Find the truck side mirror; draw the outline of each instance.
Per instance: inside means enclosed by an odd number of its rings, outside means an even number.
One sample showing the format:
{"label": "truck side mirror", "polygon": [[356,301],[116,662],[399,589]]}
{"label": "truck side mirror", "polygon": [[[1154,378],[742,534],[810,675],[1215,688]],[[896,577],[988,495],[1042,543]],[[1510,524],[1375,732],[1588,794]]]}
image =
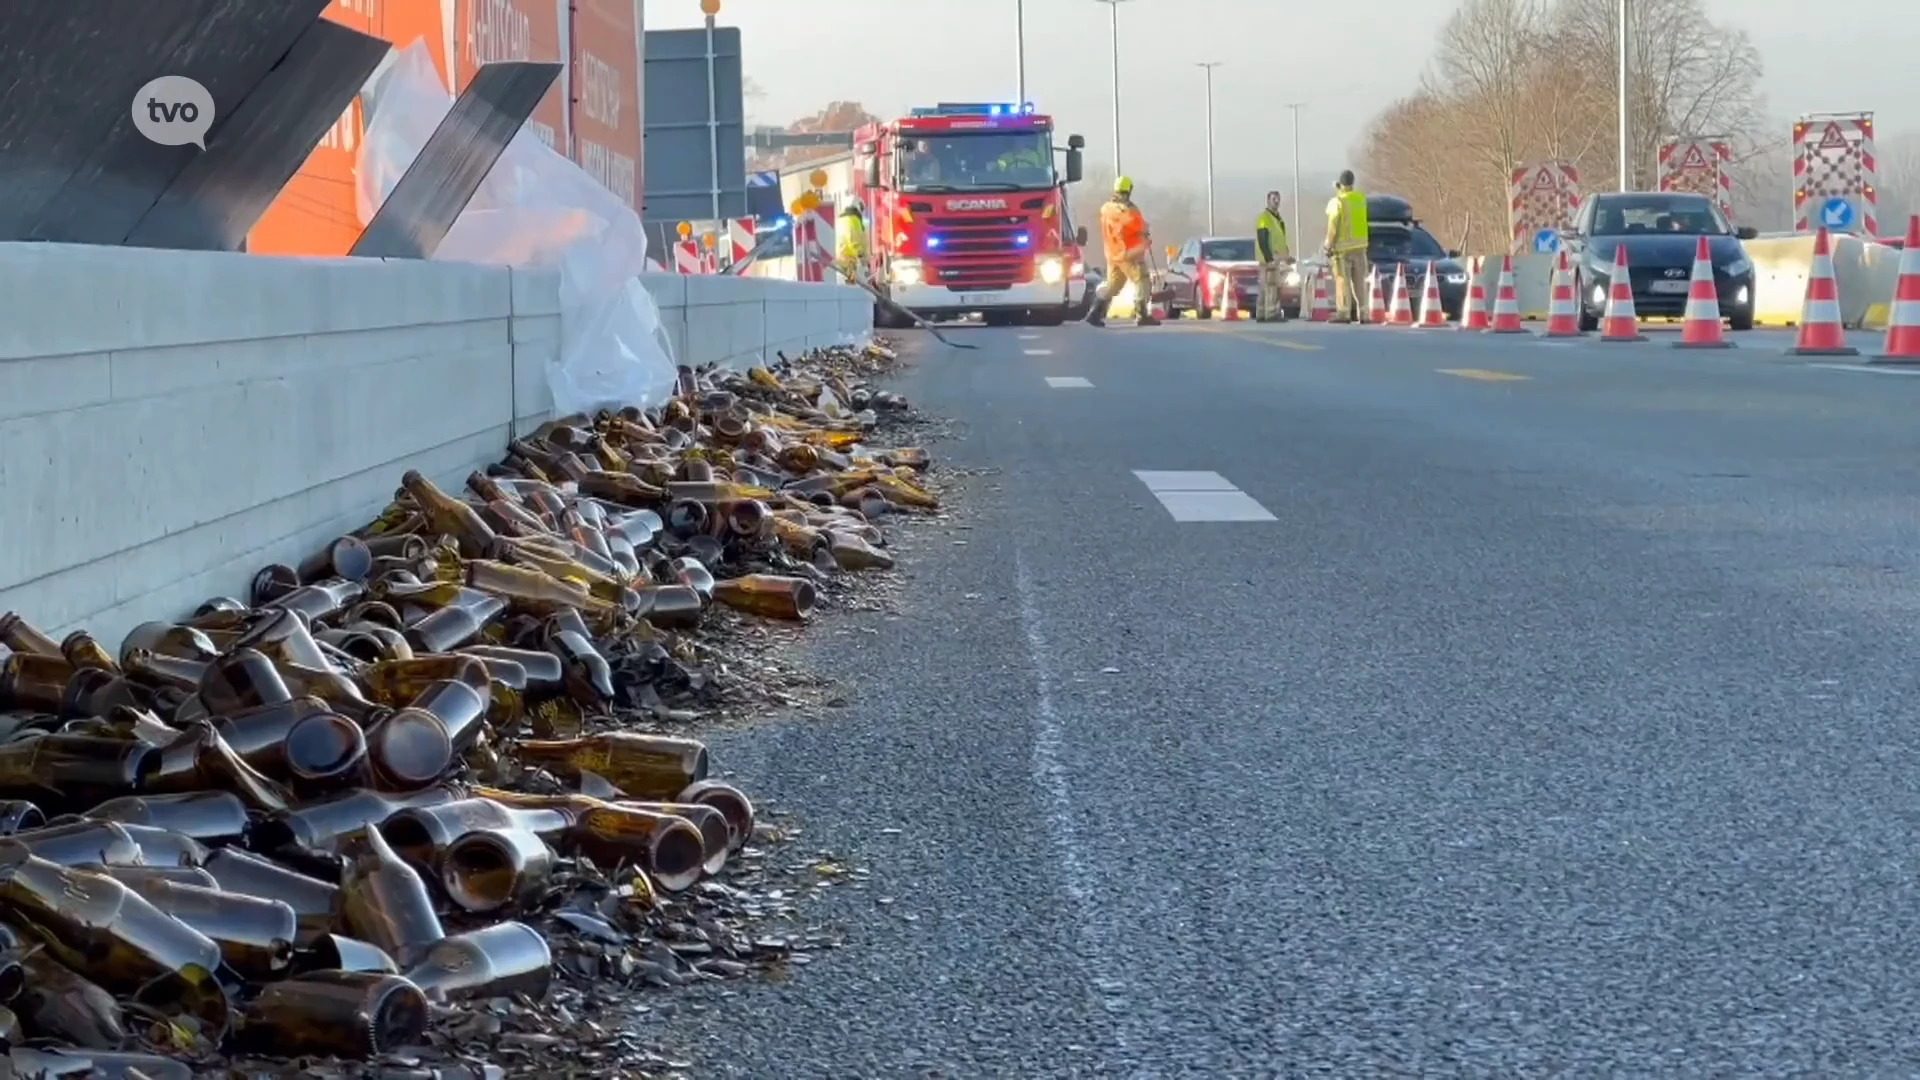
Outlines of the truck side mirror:
{"label": "truck side mirror", "polygon": [[1760,236],[1756,228],[1749,226],[1737,227],[1735,234],[1737,239],[1744,241],[1756,239]]}
{"label": "truck side mirror", "polygon": [[1065,160],[1066,178],[1069,183],[1079,182],[1083,179],[1084,171],[1083,155],[1081,149],[1069,147]]}
{"label": "truck side mirror", "polygon": [[1072,134],[1068,136],[1067,145],[1070,150],[1083,150],[1086,144],[1084,137],[1078,134]]}
{"label": "truck side mirror", "polygon": [[1079,226],[1075,228],[1074,235],[1076,245],[1083,247],[1088,244],[1089,236],[1088,229],[1084,226]]}
{"label": "truck side mirror", "polygon": [[880,173],[879,158],[870,156],[864,163],[863,181],[868,188],[878,188],[880,184]]}

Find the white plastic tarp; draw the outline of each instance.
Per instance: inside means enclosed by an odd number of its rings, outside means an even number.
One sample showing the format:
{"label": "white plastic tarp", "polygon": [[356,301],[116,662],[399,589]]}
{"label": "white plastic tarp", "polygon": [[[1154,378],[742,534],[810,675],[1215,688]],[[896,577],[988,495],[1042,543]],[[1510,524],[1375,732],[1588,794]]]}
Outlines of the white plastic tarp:
{"label": "white plastic tarp", "polygon": [[[636,212],[577,165],[524,128],[516,134],[432,258],[438,260],[560,270],[561,347],[559,360],[548,364],[546,373],[558,416],[607,407],[655,404],[673,392],[676,369],[657,305],[638,280],[649,266],[645,233]],[[356,170],[356,209],[362,225],[369,221],[451,108],[453,99],[438,74],[423,42],[416,41],[375,75],[362,97],[368,119]]]}

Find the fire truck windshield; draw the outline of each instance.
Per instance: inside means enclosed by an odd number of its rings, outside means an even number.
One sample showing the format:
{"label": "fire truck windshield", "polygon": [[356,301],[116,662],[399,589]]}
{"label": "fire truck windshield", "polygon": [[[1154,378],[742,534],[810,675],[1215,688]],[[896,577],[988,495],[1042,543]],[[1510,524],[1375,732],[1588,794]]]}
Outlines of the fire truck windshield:
{"label": "fire truck windshield", "polygon": [[1005,191],[1050,188],[1056,183],[1052,159],[1051,135],[1046,132],[1026,131],[1018,132],[973,132],[912,137],[912,148],[900,153],[900,191],[929,193],[976,191]]}

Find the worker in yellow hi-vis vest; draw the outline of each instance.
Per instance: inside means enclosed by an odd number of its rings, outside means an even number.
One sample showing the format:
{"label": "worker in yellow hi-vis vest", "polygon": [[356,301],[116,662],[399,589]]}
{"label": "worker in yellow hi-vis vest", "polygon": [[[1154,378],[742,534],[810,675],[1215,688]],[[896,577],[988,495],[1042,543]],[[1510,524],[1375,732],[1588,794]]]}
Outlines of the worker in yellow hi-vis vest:
{"label": "worker in yellow hi-vis vest", "polygon": [[868,241],[862,206],[858,199],[849,199],[839,211],[836,220],[836,267],[849,284],[861,284],[867,277]]}
{"label": "worker in yellow hi-vis vest", "polygon": [[1362,291],[1368,275],[1368,259],[1369,227],[1365,193],[1356,189],[1354,172],[1348,170],[1342,172],[1335,186],[1335,194],[1327,205],[1328,224],[1324,252],[1328,256],[1336,285],[1335,307],[1332,322],[1365,324],[1367,320],[1367,301]]}
{"label": "worker in yellow hi-vis vest", "polygon": [[1259,301],[1256,319],[1263,322],[1284,321],[1285,316],[1281,299],[1282,261],[1290,256],[1285,223],[1279,212],[1281,197],[1279,191],[1270,191],[1264,208],[1256,220],[1256,252],[1259,262]]}

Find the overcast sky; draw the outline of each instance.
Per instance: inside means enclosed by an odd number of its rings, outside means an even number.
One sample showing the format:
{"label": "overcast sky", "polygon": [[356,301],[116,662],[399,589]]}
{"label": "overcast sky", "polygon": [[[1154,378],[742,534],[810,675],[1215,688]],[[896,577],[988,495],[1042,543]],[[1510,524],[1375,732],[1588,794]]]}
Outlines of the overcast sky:
{"label": "overcast sky", "polygon": [[[1215,71],[1217,166],[1223,174],[1290,172],[1289,102],[1303,102],[1300,137],[1303,173],[1338,170],[1370,115],[1413,88],[1438,28],[1453,8],[1449,0],[1378,0],[1313,4],[1270,0],[1127,0],[1119,6],[1122,72],[1122,153],[1126,171],[1146,177],[1204,174],[1204,77],[1197,61],[1223,61]],[[883,116],[937,101],[1012,100],[1016,95],[1015,0],[840,0],[827,6],[784,0],[723,0],[721,24],[741,27],[746,71],[767,93],[752,109],[761,122],[782,123],[835,99],[859,100]],[[1920,15],[1910,0],[1827,0],[1812,6],[1780,0],[1707,0],[1717,22],[1744,27],[1764,54],[1767,104],[1775,115],[1851,110],[1873,110],[1883,138],[1920,126]],[[1068,130],[1087,135],[1091,160],[1110,161],[1112,137],[1109,7],[1094,0],[1025,0],[1028,97]],[[648,29],[699,26],[699,0],[645,0]]]}

